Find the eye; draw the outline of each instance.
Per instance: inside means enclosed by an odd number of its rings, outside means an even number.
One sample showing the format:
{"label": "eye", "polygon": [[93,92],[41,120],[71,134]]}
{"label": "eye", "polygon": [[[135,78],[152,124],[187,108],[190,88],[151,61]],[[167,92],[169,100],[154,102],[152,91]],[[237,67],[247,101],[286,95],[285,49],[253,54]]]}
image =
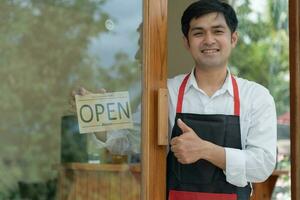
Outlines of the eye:
{"label": "eye", "polygon": [[225,32],[222,30],[215,30],[215,34],[223,34]]}
{"label": "eye", "polygon": [[203,34],[203,32],[196,32],[192,35],[197,36],[202,36]]}

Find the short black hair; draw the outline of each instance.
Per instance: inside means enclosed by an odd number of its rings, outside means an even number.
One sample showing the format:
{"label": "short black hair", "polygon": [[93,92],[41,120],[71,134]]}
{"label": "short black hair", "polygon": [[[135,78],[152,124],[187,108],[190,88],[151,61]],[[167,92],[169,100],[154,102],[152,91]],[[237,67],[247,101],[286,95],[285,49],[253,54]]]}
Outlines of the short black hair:
{"label": "short black hair", "polygon": [[202,16],[213,12],[222,13],[224,16],[227,24],[229,28],[232,33],[237,29],[238,24],[238,20],[235,12],[233,8],[227,3],[223,1],[219,0],[199,0],[189,5],[191,6],[187,7],[182,16],[181,21],[181,28],[183,33],[186,38],[188,38],[188,34],[190,27],[190,22],[192,19],[196,19]]}

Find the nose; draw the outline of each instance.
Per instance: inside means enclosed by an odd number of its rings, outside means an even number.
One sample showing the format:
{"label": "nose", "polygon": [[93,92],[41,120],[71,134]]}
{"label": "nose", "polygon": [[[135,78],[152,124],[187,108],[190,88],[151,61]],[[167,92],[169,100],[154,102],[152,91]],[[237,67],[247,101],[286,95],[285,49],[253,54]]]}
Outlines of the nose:
{"label": "nose", "polygon": [[213,34],[208,32],[208,33],[205,34],[203,40],[204,40],[204,44],[209,45],[214,44],[215,43],[215,39],[213,35]]}

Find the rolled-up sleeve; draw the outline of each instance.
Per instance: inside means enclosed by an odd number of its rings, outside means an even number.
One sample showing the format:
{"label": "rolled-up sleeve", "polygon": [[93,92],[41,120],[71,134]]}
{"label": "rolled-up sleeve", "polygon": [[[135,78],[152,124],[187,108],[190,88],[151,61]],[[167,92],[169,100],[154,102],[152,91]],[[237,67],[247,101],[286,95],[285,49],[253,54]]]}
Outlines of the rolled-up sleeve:
{"label": "rolled-up sleeve", "polygon": [[253,94],[253,99],[249,115],[250,117],[248,129],[244,139],[245,141],[244,149],[240,150],[231,148],[225,148],[226,156],[226,168],[225,172],[227,181],[232,184],[241,187],[246,186],[248,182],[263,182],[269,177],[274,169],[276,162],[276,152],[277,130],[276,112],[275,105],[273,98],[265,88],[261,88]]}

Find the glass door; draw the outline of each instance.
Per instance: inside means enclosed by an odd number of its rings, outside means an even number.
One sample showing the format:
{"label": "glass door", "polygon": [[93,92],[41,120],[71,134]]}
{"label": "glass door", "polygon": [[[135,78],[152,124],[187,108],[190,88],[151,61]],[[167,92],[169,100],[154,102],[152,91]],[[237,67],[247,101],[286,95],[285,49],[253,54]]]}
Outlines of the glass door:
{"label": "glass door", "polygon": [[[1,134],[0,171],[0,199],[73,199],[134,200],[141,199],[141,162],[142,158],[141,149],[142,82],[143,78],[142,71],[142,41],[143,1],[139,0],[124,1],[118,0],[63,0],[47,1],[25,0],[5,0],[0,3],[1,26],[0,41],[0,70],[1,82],[0,87],[1,115],[0,130]],[[107,93],[124,91],[128,92],[130,111],[132,122],[131,128],[113,129],[103,132],[79,133],[78,118],[74,101],[74,94],[103,93],[103,87]],[[115,112],[118,108],[111,104],[109,113],[117,116]]]}

